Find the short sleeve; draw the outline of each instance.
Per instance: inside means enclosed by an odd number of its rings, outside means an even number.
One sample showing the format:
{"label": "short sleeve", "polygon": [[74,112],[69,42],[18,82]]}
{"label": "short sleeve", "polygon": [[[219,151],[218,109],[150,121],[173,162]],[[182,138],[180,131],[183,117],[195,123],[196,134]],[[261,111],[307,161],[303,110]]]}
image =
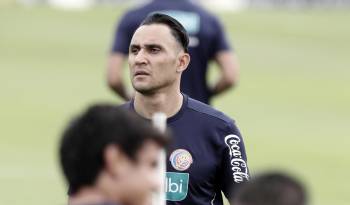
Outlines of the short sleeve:
{"label": "short sleeve", "polygon": [[129,16],[131,15],[129,14],[127,14],[123,16],[119,23],[116,27],[116,29],[112,46],[111,51],[113,53],[118,53],[116,52],[122,53],[126,55],[128,54],[129,46],[130,42],[136,26],[133,24],[136,24],[132,22]]}
{"label": "short sleeve", "polygon": [[234,122],[233,122],[228,125],[228,131],[223,138],[224,142],[223,143],[222,164],[220,176],[221,178],[221,189],[227,198],[231,199],[233,195],[238,186],[243,183],[249,180],[249,171],[247,162],[247,158],[244,144],[243,139],[238,128],[236,126]]}
{"label": "short sleeve", "polygon": [[213,26],[215,29],[214,46],[214,53],[219,53],[217,52],[223,51],[232,50],[231,48],[228,40],[225,33],[225,30],[222,25],[217,18],[214,18],[213,22]]}

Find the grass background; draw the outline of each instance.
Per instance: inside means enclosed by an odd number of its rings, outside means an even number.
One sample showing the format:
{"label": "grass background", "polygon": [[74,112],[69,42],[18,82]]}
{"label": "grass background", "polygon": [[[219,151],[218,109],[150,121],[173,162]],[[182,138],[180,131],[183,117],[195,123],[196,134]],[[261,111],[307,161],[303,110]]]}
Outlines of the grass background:
{"label": "grass background", "polygon": [[[240,13],[219,13],[238,54],[241,64],[241,78],[239,87],[217,98],[214,102],[214,106],[235,118],[244,135],[250,168],[253,174],[272,169],[280,169],[285,170],[299,177],[307,186],[311,195],[311,204],[320,205],[349,205],[350,151],[349,127],[350,123],[350,70],[350,29],[349,25],[350,13],[346,10],[248,10]],[[67,12],[50,9],[46,7],[24,8],[8,3],[0,6],[0,194],[0,204],[10,204],[15,205],[66,204],[65,187],[57,161],[57,145],[62,128],[72,115],[80,111],[90,103],[102,101],[120,103],[119,99],[113,95],[105,85],[105,75],[106,59],[115,24],[124,9],[102,7],[82,12]],[[215,68],[210,75],[210,79],[216,78]]]}

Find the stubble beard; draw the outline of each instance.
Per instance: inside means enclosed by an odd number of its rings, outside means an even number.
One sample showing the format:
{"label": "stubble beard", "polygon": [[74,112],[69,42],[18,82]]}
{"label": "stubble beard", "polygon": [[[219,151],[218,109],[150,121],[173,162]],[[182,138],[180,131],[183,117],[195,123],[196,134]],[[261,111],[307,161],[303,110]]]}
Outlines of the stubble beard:
{"label": "stubble beard", "polygon": [[173,84],[175,80],[171,80],[169,79],[167,80],[154,85],[144,86],[136,86],[133,82],[132,84],[133,88],[138,92],[143,95],[148,96],[153,95],[159,91],[164,89],[165,88],[169,87]]}

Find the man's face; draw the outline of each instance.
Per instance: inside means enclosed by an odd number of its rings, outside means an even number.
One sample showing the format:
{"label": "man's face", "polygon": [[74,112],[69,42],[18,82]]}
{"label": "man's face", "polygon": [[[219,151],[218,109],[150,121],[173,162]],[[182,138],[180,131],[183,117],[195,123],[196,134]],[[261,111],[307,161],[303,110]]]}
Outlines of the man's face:
{"label": "man's face", "polygon": [[158,145],[151,141],[147,141],[137,154],[136,161],[129,160],[128,164],[119,178],[121,183],[121,187],[123,187],[123,191],[122,204],[129,205],[149,205],[151,201],[152,194],[160,189],[160,184],[162,179],[159,178],[158,169],[158,159],[161,149]]}
{"label": "man's face", "polygon": [[178,72],[179,60],[182,50],[179,44],[171,33],[170,29],[166,25],[158,24],[154,24],[150,25],[145,25],[138,28],[135,32],[131,41],[129,52],[129,63],[131,79],[132,84],[135,90],[143,94],[151,94],[160,89],[168,87],[169,85],[173,85],[176,80],[180,80],[180,76],[181,72]]}

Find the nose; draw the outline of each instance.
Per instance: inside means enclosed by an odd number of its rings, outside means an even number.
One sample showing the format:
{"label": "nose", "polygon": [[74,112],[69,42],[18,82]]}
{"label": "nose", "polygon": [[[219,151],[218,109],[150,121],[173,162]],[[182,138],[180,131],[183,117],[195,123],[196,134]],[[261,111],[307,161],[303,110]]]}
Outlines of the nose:
{"label": "nose", "polygon": [[135,63],[138,64],[145,64],[147,63],[147,59],[145,53],[143,49],[141,49],[135,56]]}

